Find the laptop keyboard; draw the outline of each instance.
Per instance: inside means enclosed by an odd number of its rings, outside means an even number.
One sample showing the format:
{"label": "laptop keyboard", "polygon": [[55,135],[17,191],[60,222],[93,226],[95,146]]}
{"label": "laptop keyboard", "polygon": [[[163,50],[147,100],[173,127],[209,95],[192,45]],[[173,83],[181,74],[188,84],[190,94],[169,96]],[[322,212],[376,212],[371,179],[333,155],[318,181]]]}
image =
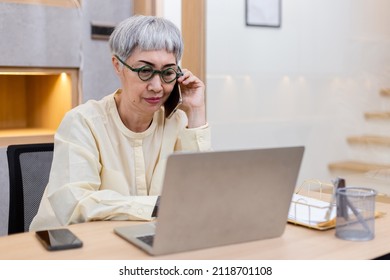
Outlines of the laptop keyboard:
{"label": "laptop keyboard", "polygon": [[140,236],[136,238],[147,244],[151,246],[153,246],[154,236],[155,235],[147,235],[143,236]]}

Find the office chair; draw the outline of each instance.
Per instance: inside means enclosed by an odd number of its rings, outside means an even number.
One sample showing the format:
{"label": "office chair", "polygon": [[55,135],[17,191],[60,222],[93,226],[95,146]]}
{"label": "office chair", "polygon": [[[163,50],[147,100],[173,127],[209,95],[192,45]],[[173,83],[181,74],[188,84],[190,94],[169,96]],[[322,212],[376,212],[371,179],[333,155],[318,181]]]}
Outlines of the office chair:
{"label": "office chair", "polygon": [[45,143],[41,144],[31,144],[11,145],[7,147],[7,155],[9,170],[10,198],[9,207],[9,217],[8,234],[23,232],[28,231],[31,221],[36,214],[45,188],[49,179],[49,175],[52,161],[54,145],[53,143]]}

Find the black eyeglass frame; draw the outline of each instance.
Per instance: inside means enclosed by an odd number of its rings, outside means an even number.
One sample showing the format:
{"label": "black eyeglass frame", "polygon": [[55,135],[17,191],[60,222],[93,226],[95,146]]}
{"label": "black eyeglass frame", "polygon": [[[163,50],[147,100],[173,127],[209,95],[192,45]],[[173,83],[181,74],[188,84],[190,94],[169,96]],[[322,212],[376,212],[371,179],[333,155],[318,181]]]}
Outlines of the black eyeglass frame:
{"label": "black eyeglass frame", "polygon": [[[159,74],[161,80],[166,83],[171,83],[181,76],[183,76],[184,75],[179,66],[177,64],[178,71],[171,67],[169,67],[163,70],[157,70],[153,69],[150,65],[145,65],[139,68],[134,68],[129,65],[126,63],[121,59],[120,59],[118,55],[114,55],[122,64],[132,71],[137,73],[139,78],[143,81],[147,81],[151,80],[154,76],[155,74]],[[144,79],[140,76],[140,72],[146,68],[151,68],[152,70],[150,77],[146,79]],[[172,80],[166,81],[164,78],[163,74],[171,70],[173,70],[176,74],[176,75]]]}

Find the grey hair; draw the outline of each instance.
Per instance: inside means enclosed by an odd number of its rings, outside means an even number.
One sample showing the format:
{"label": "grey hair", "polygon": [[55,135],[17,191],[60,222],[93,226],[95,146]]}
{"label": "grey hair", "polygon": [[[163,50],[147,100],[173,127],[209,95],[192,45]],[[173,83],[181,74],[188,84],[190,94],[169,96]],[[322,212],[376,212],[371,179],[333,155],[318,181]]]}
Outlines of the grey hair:
{"label": "grey hair", "polygon": [[180,30],[170,21],[166,19],[158,17],[151,16],[135,15],[119,23],[110,36],[109,43],[110,48],[113,55],[118,55],[122,60],[126,61],[137,47],[144,51],[159,50],[165,50],[170,53],[173,53],[176,59],[176,63],[178,63],[182,56],[184,46]]}

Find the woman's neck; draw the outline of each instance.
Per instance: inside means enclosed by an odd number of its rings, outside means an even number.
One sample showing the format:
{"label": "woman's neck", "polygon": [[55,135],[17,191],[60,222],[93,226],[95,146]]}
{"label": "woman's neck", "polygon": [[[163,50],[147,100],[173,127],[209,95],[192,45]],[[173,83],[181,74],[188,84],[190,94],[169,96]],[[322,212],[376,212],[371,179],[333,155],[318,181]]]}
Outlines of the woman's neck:
{"label": "woman's neck", "polygon": [[116,94],[114,98],[115,100],[119,115],[124,125],[130,130],[134,132],[143,132],[147,130],[150,126],[153,120],[153,115],[144,115],[137,113],[128,106],[122,97],[121,94]]}

